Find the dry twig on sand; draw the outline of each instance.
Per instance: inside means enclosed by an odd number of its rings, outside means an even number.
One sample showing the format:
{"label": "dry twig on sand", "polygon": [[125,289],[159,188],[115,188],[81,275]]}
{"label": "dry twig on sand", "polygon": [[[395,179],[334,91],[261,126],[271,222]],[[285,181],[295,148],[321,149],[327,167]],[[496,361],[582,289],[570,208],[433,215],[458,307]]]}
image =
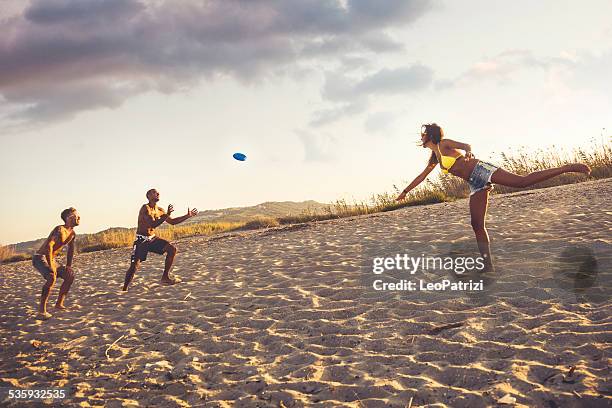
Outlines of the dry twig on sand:
{"label": "dry twig on sand", "polygon": [[105,356],[110,360],[108,353],[113,346],[123,338],[126,336],[124,335],[122,335],[109,346],[105,351]]}
{"label": "dry twig on sand", "polygon": [[459,322],[460,323],[453,323],[435,327],[427,331],[427,334],[434,335],[438,334],[443,331],[448,329],[455,328],[463,326],[463,323]]}

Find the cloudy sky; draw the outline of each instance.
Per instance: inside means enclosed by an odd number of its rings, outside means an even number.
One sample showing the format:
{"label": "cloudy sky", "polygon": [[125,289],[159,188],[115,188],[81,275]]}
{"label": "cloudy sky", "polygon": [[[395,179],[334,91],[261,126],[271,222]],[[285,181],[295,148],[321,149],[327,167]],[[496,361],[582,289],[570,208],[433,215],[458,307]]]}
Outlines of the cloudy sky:
{"label": "cloudy sky", "polygon": [[[75,205],[82,215],[81,232],[93,232],[112,226],[133,226],[146,189],[156,186],[161,194],[161,204],[173,203],[179,215],[189,206],[207,209],[251,205],[265,201],[363,199],[412,179],[425,165],[428,153],[415,145],[421,124],[435,121],[443,126],[448,137],[470,143],[478,157],[486,158],[521,147],[582,146],[612,129],[612,3],[608,0],[573,1],[407,0],[221,0],[217,1],[113,0],[0,0],[0,225],[0,242],[4,244],[42,237],[58,222],[61,209]],[[249,156],[243,164],[230,157],[237,150]]]}

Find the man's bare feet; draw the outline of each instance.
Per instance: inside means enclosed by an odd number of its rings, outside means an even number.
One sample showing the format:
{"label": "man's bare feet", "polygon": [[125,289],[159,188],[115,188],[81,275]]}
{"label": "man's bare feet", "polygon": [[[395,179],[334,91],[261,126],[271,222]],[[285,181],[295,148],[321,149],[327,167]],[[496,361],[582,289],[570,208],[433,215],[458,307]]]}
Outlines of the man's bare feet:
{"label": "man's bare feet", "polygon": [[52,316],[50,313],[46,312],[39,312],[36,317],[36,319],[41,320],[47,320],[51,318]]}
{"label": "man's bare feet", "polygon": [[62,304],[56,304],[55,307],[55,309],[60,310],[65,310],[66,308],[67,307]]}
{"label": "man's bare feet", "polygon": [[161,282],[162,286],[163,285],[169,286],[178,283],[178,280],[174,278],[164,277],[162,277]]}
{"label": "man's bare feet", "polygon": [[56,310],[78,310],[82,308],[82,306],[75,303],[71,303],[69,306],[61,305],[61,307],[59,307],[56,305],[54,306]]}
{"label": "man's bare feet", "polygon": [[583,173],[588,175],[592,172],[589,166],[585,164],[579,163],[572,163],[574,164],[570,164],[566,165],[567,170],[570,172],[576,172]]}

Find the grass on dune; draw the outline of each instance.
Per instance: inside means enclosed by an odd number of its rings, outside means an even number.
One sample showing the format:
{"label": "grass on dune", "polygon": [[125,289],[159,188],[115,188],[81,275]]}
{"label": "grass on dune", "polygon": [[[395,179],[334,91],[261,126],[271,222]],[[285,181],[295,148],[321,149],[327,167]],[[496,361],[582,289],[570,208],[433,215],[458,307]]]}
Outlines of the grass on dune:
{"label": "grass on dune", "polygon": [[[92,234],[77,240],[77,248],[79,252],[90,252],[107,249],[132,246],[134,240],[136,229],[123,229],[119,231],[104,231],[96,234]],[[217,233],[230,231],[241,227],[245,223],[197,223],[193,224],[172,226],[167,228],[160,228],[156,230],[156,236],[169,241],[191,236],[210,235]]]}
{"label": "grass on dune", "polygon": [[421,188],[410,193],[404,201],[400,202],[394,201],[398,194],[390,193],[375,194],[371,197],[369,202],[363,201],[350,203],[344,199],[338,200],[326,207],[323,212],[305,212],[299,215],[295,215],[278,218],[279,224],[290,224],[313,221],[317,221],[355,216],[395,210],[403,207],[430,204],[442,202],[451,200],[442,191],[432,190]]}
{"label": "grass on dune", "polygon": [[[135,237],[136,228],[125,229],[103,231],[95,234],[77,235],[76,247],[78,253],[83,253],[115,248],[128,247],[132,245]],[[192,236],[210,235],[222,232],[232,231],[241,227],[246,223],[196,223],[198,224],[180,225],[164,228],[160,228],[156,230],[156,235],[169,241]],[[16,253],[13,246],[0,246],[0,263],[5,263],[14,262],[31,259],[31,254],[20,253]]]}
{"label": "grass on dune", "polygon": [[0,263],[4,263],[15,262],[26,260],[31,258],[31,256],[27,254],[21,253],[17,253],[14,246],[10,245],[5,245],[7,246],[0,245]]}
{"label": "grass on dune", "polygon": [[[338,200],[321,210],[313,210],[305,211],[300,214],[282,217],[257,217],[252,220],[243,222],[224,222],[198,223],[160,228],[155,232],[159,237],[170,240],[193,236],[208,235],[232,231],[276,227],[283,225],[340,218],[394,210],[408,206],[421,205],[443,202],[468,197],[469,189],[465,181],[453,176],[440,173],[436,178],[427,181],[409,194],[403,202],[395,201],[400,189],[394,186],[395,191],[374,195],[367,201],[349,203],[345,199]],[[554,146],[548,149],[529,152],[522,148],[511,154],[500,153],[499,157],[488,160],[508,171],[521,175],[574,162],[581,162],[590,166],[592,170],[591,176],[572,173],[562,175],[527,188],[534,189],[581,182],[590,179],[604,179],[612,176],[612,141],[592,142],[589,148],[581,148],[570,152]],[[79,236],[77,240],[77,248],[79,252],[89,252],[106,249],[132,246],[136,229],[113,229],[93,234]],[[0,263],[20,261],[31,258],[28,254],[16,253],[13,246],[0,246]],[[493,194],[512,192],[522,190],[503,186],[496,185]]]}

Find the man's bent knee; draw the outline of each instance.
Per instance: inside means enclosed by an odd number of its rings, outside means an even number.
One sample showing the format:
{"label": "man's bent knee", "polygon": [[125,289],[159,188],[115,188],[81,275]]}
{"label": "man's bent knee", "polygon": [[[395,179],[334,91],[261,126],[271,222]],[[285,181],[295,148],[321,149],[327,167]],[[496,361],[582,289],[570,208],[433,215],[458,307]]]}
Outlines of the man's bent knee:
{"label": "man's bent knee", "polygon": [[168,244],[166,248],[166,251],[168,255],[176,255],[177,251],[177,249],[174,245],[170,244]]}
{"label": "man's bent knee", "polygon": [[54,275],[52,275],[48,277],[44,286],[45,288],[49,288],[53,287],[57,279]]}

